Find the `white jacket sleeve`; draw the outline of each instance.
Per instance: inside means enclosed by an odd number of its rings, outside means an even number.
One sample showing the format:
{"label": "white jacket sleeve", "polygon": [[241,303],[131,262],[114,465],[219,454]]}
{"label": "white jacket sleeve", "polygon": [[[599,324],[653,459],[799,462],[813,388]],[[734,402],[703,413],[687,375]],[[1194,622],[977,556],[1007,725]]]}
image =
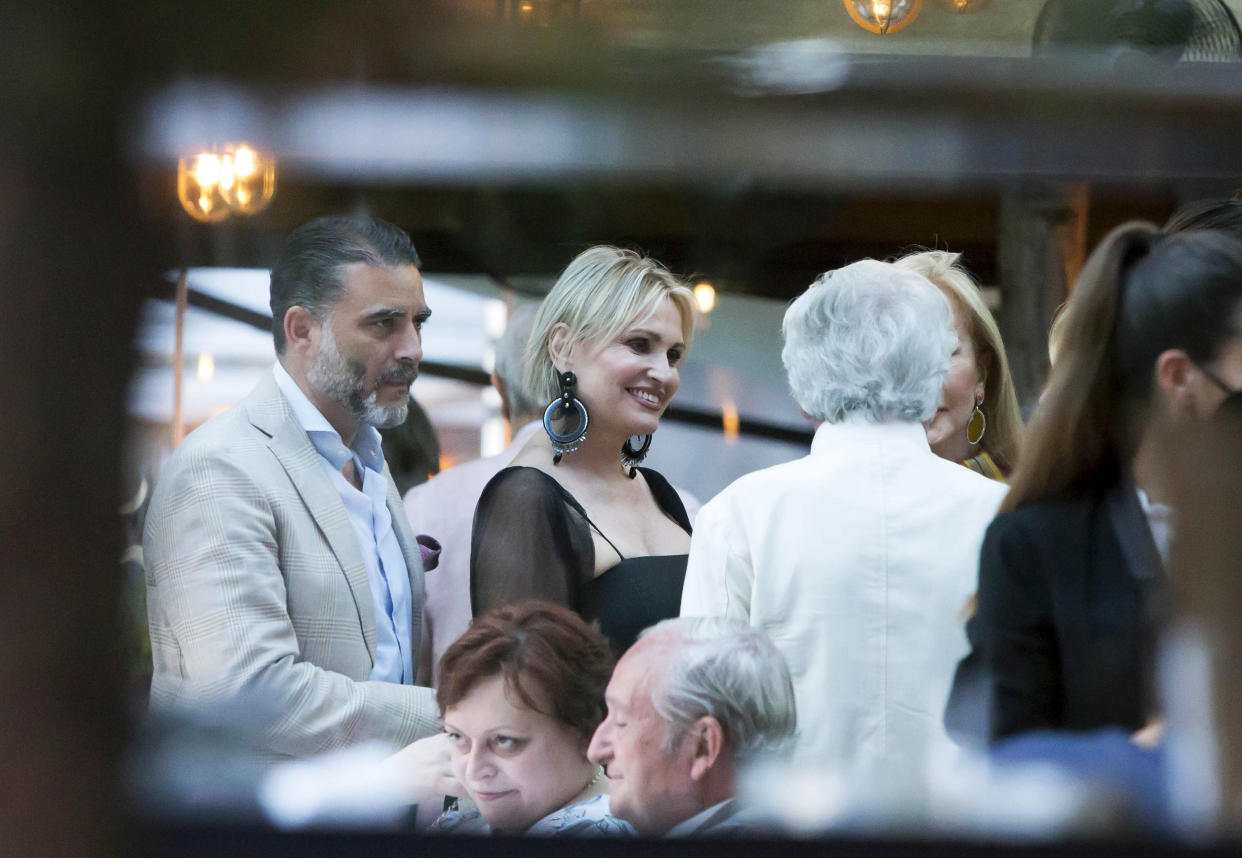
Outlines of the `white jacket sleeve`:
{"label": "white jacket sleeve", "polygon": [[748,552],[738,550],[734,543],[739,531],[728,522],[728,498],[718,497],[704,506],[697,517],[691,544],[681,606],[681,616],[720,616],[749,622],[754,578],[754,571]]}

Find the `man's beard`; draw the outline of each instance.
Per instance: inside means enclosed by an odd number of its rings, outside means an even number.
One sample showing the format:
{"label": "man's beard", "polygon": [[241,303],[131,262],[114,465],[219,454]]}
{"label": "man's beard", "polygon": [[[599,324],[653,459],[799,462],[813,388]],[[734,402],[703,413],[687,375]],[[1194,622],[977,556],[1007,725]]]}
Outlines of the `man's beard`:
{"label": "man's beard", "polygon": [[344,407],[355,420],[379,429],[391,428],[406,422],[409,406],[408,396],[401,404],[388,407],[380,406],[377,401],[382,384],[392,382],[412,384],[417,375],[417,366],[407,363],[401,363],[384,373],[379,379],[372,394],[365,394],[366,369],[363,364],[346,357],[339,351],[329,325],[324,322],[318,352],[308,372],[308,381],[316,391]]}

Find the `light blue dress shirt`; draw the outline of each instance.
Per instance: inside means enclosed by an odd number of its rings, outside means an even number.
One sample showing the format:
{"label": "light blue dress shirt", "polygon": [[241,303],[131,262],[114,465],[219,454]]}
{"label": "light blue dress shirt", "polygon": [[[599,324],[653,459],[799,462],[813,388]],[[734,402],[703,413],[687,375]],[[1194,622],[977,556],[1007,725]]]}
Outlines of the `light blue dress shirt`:
{"label": "light blue dress shirt", "polygon": [[[411,592],[407,565],[393,527],[391,514],[387,506],[387,481],[383,475],[384,462],[379,432],[372,426],[362,425],[351,448],[346,447],[338,433],[298,386],[278,361],[273,370],[276,382],[321,458],[323,467],[340,496],[358,540],[360,550],[367,569],[376,622],[376,652],[370,679],[413,685]],[[351,457],[362,480],[362,490],[355,488],[344,476],[342,469]]]}

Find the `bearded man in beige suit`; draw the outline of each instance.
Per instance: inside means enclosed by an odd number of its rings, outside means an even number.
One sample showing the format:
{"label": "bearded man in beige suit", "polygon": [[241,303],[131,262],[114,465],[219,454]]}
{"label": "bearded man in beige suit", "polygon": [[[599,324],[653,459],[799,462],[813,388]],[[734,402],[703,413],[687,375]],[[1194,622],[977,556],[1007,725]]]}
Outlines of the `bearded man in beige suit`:
{"label": "bearded man in beige suit", "polygon": [[266,750],[278,756],[299,757],[369,739],[404,745],[438,730],[436,705],[418,666],[425,583],[419,550],[380,449],[379,429],[403,422],[421,355],[421,328],[428,315],[416,253],[406,233],[380,220],[333,216],[308,223],[293,233],[270,279],[277,365],[237,407],[201,426],[179,446],[159,476],[143,535],[154,673],[150,696],[153,708],[188,706],[245,696],[258,699],[278,714],[266,732]]}

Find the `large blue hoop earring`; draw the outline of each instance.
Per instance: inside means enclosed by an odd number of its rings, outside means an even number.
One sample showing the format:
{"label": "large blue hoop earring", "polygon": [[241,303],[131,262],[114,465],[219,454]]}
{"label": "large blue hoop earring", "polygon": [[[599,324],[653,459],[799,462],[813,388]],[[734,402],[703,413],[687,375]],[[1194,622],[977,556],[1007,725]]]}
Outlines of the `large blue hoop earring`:
{"label": "large blue hoop earring", "polygon": [[[586,407],[574,394],[576,378],[573,372],[558,373],[558,382],[561,392],[560,396],[548,405],[543,414],[543,426],[552,444],[554,451],[553,464],[558,465],[564,454],[575,452],[586,438],[589,417]],[[567,419],[571,411],[575,412],[576,422],[564,432],[558,432],[553,426],[554,421]]]}

